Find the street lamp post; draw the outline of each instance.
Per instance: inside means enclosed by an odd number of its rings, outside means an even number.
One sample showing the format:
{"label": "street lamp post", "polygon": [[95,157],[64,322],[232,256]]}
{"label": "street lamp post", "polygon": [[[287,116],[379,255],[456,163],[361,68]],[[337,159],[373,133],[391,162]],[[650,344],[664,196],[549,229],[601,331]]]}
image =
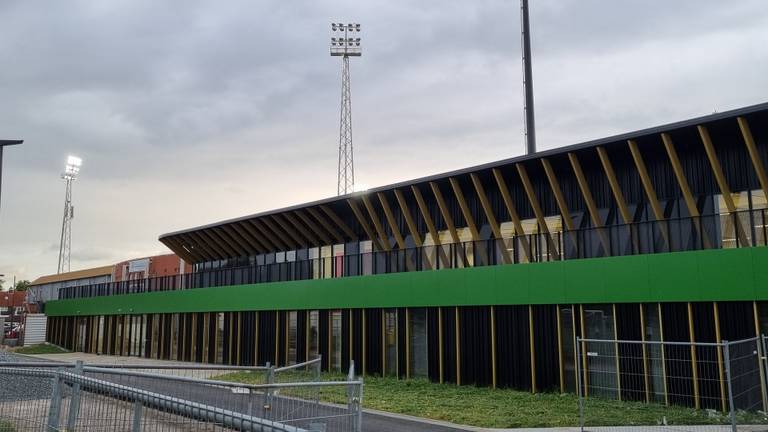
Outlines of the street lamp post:
{"label": "street lamp post", "polygon": [[2,172],[3,152],[5,146],[22,144],[24,140],[0,140],[0,198],[2,191]]}

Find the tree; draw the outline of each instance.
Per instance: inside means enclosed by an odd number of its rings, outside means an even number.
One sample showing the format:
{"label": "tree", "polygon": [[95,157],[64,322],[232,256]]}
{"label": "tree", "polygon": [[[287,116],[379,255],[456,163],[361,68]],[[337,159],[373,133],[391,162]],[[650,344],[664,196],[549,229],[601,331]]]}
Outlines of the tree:
{"label": "tree", "polygon": [[17,291],[26,291],[29,289],[31,282],[28,280],[18,280],[14,288]]}

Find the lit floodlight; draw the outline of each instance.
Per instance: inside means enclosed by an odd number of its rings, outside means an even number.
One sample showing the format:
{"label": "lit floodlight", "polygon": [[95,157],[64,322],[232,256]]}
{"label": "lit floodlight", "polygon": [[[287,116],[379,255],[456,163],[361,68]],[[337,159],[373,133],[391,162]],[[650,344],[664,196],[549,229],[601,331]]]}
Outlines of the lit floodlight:
{"label": "lit floodlight", "polygon": [[68,156],[64,174],[63,173],[62,178],[74,180],[79,172],[82,165],[82,159],[78,157],[69,155],[71,156]]}

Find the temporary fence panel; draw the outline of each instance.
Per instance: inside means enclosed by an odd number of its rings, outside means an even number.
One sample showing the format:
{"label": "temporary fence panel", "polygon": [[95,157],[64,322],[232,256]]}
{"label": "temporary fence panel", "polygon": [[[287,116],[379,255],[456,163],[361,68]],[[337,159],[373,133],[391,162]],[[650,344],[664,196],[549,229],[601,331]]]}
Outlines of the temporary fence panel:
{"label": "temporary fence panel", "polygon": [[[198,371],[217,371],[215,375],[200,377],[187,376],[190,369],[173,369],[171,365],[115,365],[85,366],[81,364],[62,364],[39,362],[13,363],[8,362],[0,364],[0,430],[98,430],[111,431],[166,430],[172,431],[193,430],[296,431],[315,430],[359,432],[361,425],[362,381],[356,380],[352,369],[347,380],[322,382],[315,378],[284,383],[274,382],[275,369],[271,367],[251,368],[203,368]],[[242,374],[254,374],[256,383],[263,377],[272,382],[251,384],[251,377]],[[319,403],[320,398],[339,403],[333,404]],[[249,383],[232,382],[246,377]]]}
{"label": "temporary fence panel", "polygon": [[46,342],[46,332],[47,318],[45,314],[26,314],[25,318],[24,333],[24,337],[23,342],[24,346],[34,345]]}
{"label": "temporary fence panel", "polygon": [[[722,431],[753,430],[752,426],[760,426],[760,430],[766,430],[768,419],[765,410],[765,380],[759,337],[735,342],[704,343],[577,339],[577,382],[581,430],[588,430],[631,426],[636,430],[645,429]],[[610,413],[620,413],[614,417]]]}

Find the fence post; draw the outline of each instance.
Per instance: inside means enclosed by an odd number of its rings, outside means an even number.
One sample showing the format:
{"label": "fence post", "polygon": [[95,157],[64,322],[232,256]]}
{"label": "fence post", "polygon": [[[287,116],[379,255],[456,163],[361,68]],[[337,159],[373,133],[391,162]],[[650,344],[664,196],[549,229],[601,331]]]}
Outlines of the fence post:
{"label": "fence post", "polygon": [[768,397],[766,387],[768,384],[768,366],[768,357],[766,357],[766,343],[768,336],[760,333],[758,344],[758,348],[759,364],[761,380],[761,392],[763,408],[764,411],[768,411]]}
{"label": "fence post", "polygon": [[725,371],[727,383],[730,415],[732,432],[737,432],[736,418],[736,414],[734,406],[733,396],[732,379],[730,359],[730,345],[728,341],[724,340],[722,342],[723,346],[725,367]]}
{"label": "fence post", "polygon": [[53,379],[53,389],[49,408],[48,421],[48,430],[53,431],[58,430],[62,393],[61,382],[58,369],[57,370]]}
{"label": "fence post", "polygon": [[[362,384],[352,384],[351,382],[355,380],[355,365],[353,359],[350,364],[347,380],[351,383],[348,386],[348,407],[349,415],[352,416],[353,428],[353,432],[360,432],[362,423]],[[356,393],[356,386],[358,391]]]}
{"label": "fence post", "polygon": [[[68,411],[67,428],[69,430],[74,430],[77,419],[79,414],[81,393],[81,385],[78,383],[74,383],[72,387],[72,393]],[[81,375],[83,374],[83,360],[77,360],[74,370],[74,374]]]}
{"label": "fence post", "polygon": [[578,399],[579,409],[579,423],[580,431],[584,431],[585,422],[584,419],[584,415],[583,398],[581,378],[582,363],[581,348],[581,338],[577,336],[576,339],[576,382]]}
{"label": "fence post", "polygon": [[138,400],[135,400],[134,403],[133,415],[132,426],[132,432],[140,432],[141,428],[141,424],[143,411],[142,403]]}
{"label": "fence post", "polygon": [[[269,386],[266,390],[264,397],[264,401],[262,413],[262,418],[267,419],[271,418],[270,413],[272,409],[272,395],[275,389]],[[269,361],[268,363],[267,361],[266,366],[268,368],[267,375],[267,384],[274,384],[275,375],[274,374],[274,368]]]}

